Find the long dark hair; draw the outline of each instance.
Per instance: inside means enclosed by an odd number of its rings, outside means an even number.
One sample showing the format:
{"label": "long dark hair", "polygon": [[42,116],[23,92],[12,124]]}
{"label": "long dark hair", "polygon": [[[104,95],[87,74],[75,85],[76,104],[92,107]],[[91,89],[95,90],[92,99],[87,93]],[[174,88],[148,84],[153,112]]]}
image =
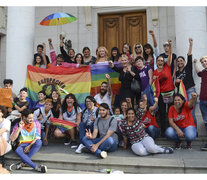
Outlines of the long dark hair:
{"label": "long dark hair", "polygon": [[152,46],[148,43],[144,45],[143,48],[143,56],[145,60],[147,60],[149,55],[147,53],[146,55],[145,49],[151,49],[150,55],[154,56],[153,55],[154,52]]}
{"label": "long dark hair", "polygon": [[183,100],[183,104],[182,104],[181,108],[180,108],[178,113],[181,114],[183,108],[186,101],[184,97],[184,96],[179,93],[175,93],[177,94],[174,94],[173,103],[175,98],[175,97],[179,97]]}
{"label": "long dark hair", "polygon": [[35,66],[37,62],[36,63],[36,58],[39,57],[40,57],[41,60],[40,65],[44,64],[43,57],[40,55],[36,55],[34,58],[33,62],[33,66]]}
{"label": "long dark hair", "polygon": [[81,57],[81,64],[84,64],[83,55],[81,53],[77,53],[74,59],[75,63],[77,63],[76,59],[78,56],[79,54]]}
{"label": "long dark hair", "polygon": [[124,43],[122,47],[122,54],[126,54],[123,52],[124,45],[128,45],[129,49],[129,54],[131,55],[132,54],[131,49],[131,47],[129,43]]}
{"label": "long dark hair", "polygon": [[66,99],[70,97],[74,100],[73,106],[75,107],[76,114],[77,112],[78,107],[80,107],[80,106],[77,102],[76,98],[74,94],[70,93],[71,94],[67,94],[64,99],[63,102],[62,107],[62,111],[63,113],[67,111],[67,106]]}
{"label": "long dark hair", "polygon": [[[110,59],[114,62],[118,61],[118,60],[121,55],[118,48],[117,47],[113,47],[111,50],[111,55]],[[117,54],[115,58],[112,54],[112,53],[114,50],[117,51]]]}
{"label": "long dark hair", "polygon": [[53,90],[50,96],[50,97],[53,101],[52,94],[54,92],[56,92],[58,95],[57,103],[56,110],[57,112],[61,106],[61,100],[59,92],[57,90]]}

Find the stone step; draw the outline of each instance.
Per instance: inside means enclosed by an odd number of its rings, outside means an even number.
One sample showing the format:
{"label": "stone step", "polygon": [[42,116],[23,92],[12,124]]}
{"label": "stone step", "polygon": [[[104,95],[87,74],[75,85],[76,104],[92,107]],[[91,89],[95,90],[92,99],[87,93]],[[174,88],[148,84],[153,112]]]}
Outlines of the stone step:
{"label": "stone step", "polygon": [[[44,164],[50,169],[78,171],[85,171],[94,173],[95,172],[99,172],[103,169],[108,168],[122,171],[125,173],[141,174],[145,174],[180,173],[207,173],[207,153],[204,151],[200,151],[200,146],[193,145],[193,150],[180,149],[182,150],[175,150],[173,154],[163,154],[149,155],[145,157],[141,157],[134,154],[130,149],[124,150],[118,149],[116,152],[108,153],[108,158],[104,159],[97,158],[97,157],[90,153],[75,154],[75,150],[70,148],[69,146],[65,146],[61,143],[51,143],[46,147],[42,147],[38,153],[36,153],[32,159],[35,163],[40,164]],[[21,161],[14,152],[11,152],[6,155],[7,165]],[[165,140],[162,141],[165,142]]]}

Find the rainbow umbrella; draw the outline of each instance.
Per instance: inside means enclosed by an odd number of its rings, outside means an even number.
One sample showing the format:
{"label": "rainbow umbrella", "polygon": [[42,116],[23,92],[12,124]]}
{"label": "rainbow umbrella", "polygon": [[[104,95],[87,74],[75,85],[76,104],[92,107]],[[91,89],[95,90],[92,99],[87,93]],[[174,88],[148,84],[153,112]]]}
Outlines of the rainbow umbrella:
{"label": "rainbow umbrella", "polygon": [[49,15],[43,19],[40,23],[40,25],[48,26],[52,26],[65,24],[70,23],[77,20],[77,18],[70,14],[66,13],[55,13],[50,15]]}

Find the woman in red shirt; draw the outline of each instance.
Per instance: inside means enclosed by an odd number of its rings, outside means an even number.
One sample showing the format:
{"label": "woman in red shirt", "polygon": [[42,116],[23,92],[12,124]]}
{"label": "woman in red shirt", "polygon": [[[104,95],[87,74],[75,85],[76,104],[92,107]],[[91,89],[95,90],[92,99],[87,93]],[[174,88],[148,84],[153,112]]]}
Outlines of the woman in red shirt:
{"label": "woman in red shirt", "polygon": [[168,40],[169,46],[169,54],[168,59],[166,63],[165,64],[164,59],[162,56],[158,56],[156,60],[157,69],[153,72],[153,80],[158,79],[159,80],[160,92],[158,104],[159,108],[159,116],[161,132],[161,136],[164,137],[164,134],[166,129],[168,125],[167,124],[168,120],[167,119],[166,104],[168,104],[168,109],[173,100],[174,88],[175,88],[174,85],[171,73],[172,54],[172,41],[170,40]]}
{"label": "woman in red shirt", "polygon": [[193,105],[196,100],[197,94],[193,92],[194,93],[191,93],[192,98],[190,100],[186,102],[184,97],[180,94],[176,94],[174,97],[174,105],[170,107],[168,115],[169,119],[169,123],[171,127],[168,128],[165,133],[167,137],[167,138],[171,139],[176,142],[175,147],[176,149],[180,149],[181,147],[181,142],[180,138],[183,137],[185,137],[187,144],[186,148],[188,149],[192,149],[192,145],[191,144],[194,139],[195,141],[196,135],[196,127],[194,123],[194,120],[192,115]]}

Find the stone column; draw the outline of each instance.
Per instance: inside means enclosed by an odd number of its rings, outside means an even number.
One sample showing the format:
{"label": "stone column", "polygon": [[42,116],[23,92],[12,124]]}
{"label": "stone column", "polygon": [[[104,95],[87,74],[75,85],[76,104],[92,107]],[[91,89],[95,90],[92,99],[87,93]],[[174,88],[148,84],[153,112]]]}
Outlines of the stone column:
{"label": "stone column", "polygon": [[[196,58],[199,60],[201,56],[207,55],[207,40],[206,19],[206,7],[202,6],[204,7],[175,7],[175,13],[176,45],[176,52],[177,56],[181,55],[187,58],[187,54],[189,46],[188,37],[192,37],[194,41],[193,48],[193,59]],[[199,135],[203,135],[206,134],[202,118],[200,112],[199,108],[199,104],[197,104],[196,113],[197,118],[198,130]],[[196,90],[199,95],[200,93],[200,85],[201,79],[198,77],[193,69],[194,80],[196,85]],[[202,69],[200,62],[198,62],[200,69]]]}
{"label": "stone column", "polygon": [[6,78],[12,79],[14,81],[13,90],[17,94],[21,88],[24,87],[26,76],[27,65],[32,63],[33,57],[34,32],[35,24],[35,7],[21,7],[15,6],[17,7],[8,7],[7,33],[6,57]]}

